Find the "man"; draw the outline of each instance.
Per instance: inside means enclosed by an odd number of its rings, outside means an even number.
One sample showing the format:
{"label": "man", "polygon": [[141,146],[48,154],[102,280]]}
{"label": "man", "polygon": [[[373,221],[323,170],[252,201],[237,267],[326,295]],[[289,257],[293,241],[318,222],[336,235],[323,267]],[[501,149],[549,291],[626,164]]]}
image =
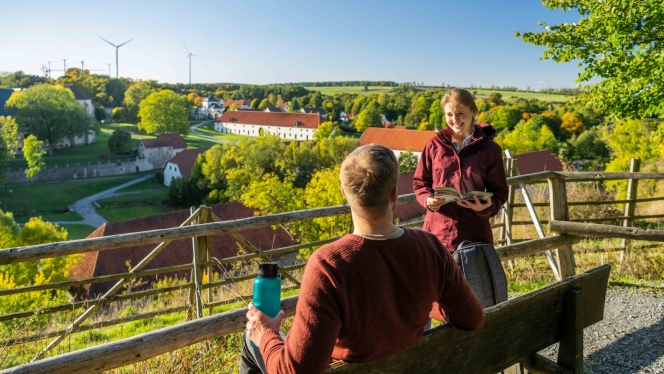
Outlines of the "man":
{"label": "man", "polygon": [[372,144],[358,148],[342,163],[340,176],[342,191],[350,206],[354,225],[354,232],[315,251],[306,266],[292,328],[284,341],[279,332],[283,311],[275,318],[268,318],[250,303],[239,373],[323,373],[332,359],[355,362],[369,362],[383,359],[403,351],[415,344],[422,335],[430,317],[447,322],[458,329],[470,331],[480,328],[484,320],[483,309],[449,253],[434,235],[420,230],[397,227],[393,223],[392,211],[397,201],[398,162],[391,150],[383,146]]}

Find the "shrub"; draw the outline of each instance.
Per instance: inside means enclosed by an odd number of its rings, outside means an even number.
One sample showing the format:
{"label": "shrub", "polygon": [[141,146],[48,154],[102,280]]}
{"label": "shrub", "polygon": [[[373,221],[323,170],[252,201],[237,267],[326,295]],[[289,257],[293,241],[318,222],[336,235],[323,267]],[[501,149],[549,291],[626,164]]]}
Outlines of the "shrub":
{"label": "shrub", "polygon": [[128,132],[120,129],[115,131],[109,139],[107,144],[109,148],[110,152],[114,154],[127,153],[131,151],[131,134]]}

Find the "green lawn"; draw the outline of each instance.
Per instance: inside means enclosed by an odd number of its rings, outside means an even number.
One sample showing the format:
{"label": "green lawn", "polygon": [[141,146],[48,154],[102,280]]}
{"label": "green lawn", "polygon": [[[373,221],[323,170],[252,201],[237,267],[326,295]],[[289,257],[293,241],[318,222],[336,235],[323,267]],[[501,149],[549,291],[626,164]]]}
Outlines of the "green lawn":
{"label": "green lawn", "polygon": [[[35,183],[31,183],[29,188],[30,192],[30,216],[65,213],[70,205],[76,201],[88,196],[130,181],[144,175],[155,172],[150,170],[149,172],[135,173],[116,176],[88,179],[75,179],[62,181]],[[13,212],[16,218],[26,215],[26,196],[27,184],[12,184],[8,189],[12,191],[8,196],[8,211]]]}
{"label": "green lawn", "polygon": [[66,229],[68,233],[68,240],[76,240],[85,238],[93,232],[95,228],[87,225],[71,224],[65,224],[60,226]]}
{"label": "green lawn", "polygon": [[196,130],[206,135],[215,137],[222,140],[235,141],[240,140],[246,138],[251,138],[250,136],[246,136],[234,134],[228,134],[220,133],[214,130],[213,124],[199,127]]}
{"label": "green lawn", "polygon": [[134,184],[117,191],[119,193],[125,192],[140,191],[148,190],[157,189],[167,190],[168,188],[164,185],[157,182],[154,178],[138,183]]}
{"label": "green lawn", "polygon": [[[152,185],[141,183],[138,184],[149,189],[130,194],[100,200],[96,202],[102,207],[96,212],[109,221],[112,222],[135,218],[162,213],[173,210],[173,208],[167,206],[162,202],[166,198],[168,189],[163,186],[159,187],[156,182],[152,180]],[[121,191],[126,192],[128,189]]]}
{"label": "green lawn", "polygon": [[566,99],[570,97],[570,96],[551,94],[530,92],[516,91],[485,90],[477,89],[479,90],[475,90],[477,94],[476,97],[481,98],[487,97],[490,93],[494,92],[501,93],[503,100],[510,101],[513,97],[529,99],[534,98],[541,101],[548,102],[565,102]]}
{"label": "green lawn", "polygon": [[322,95],[334,95],[338,93],[357,93],[367,95],[384,92],[390,92],[394,87],[380,86],[369,86],[368,91],[364,91],[364,86],[347,86],[343,87],[339,86],[334,87],[304,87],[308,90],[320,91]]}

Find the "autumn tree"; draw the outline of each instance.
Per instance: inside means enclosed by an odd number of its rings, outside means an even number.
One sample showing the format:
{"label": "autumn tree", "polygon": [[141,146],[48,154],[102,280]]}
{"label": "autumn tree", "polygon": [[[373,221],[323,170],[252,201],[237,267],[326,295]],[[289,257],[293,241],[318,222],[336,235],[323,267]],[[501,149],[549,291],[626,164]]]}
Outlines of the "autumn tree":
{"label": "autumn tree", "polygon": [[155,92],[154,86],[156,82],[152,81],[141,81],[143,82],[138,82],[130,86],[124,93],[124,99],[125,117],[128,122],[134,123],[138,123],[138,116],[140,107],[140,103],[152,93]]}
{"label": "autumn tree", "polygon": [[268,108],[271,104],[269,100],[267,99],[263,99],[258,106],[258,110],[259,109],[263,111]]}
{"label": "autumn tree", "polygon": [[146,131],[149,134],[157,134],[173,132],[179,133],[183,135],[187,135],[189,131],[189,116],[187,106],[186,99],[169,90],[164,90],[152,93],[141,101],[139,112],[140,121],[137,129]]}
{"label": "autumn tree", "polygon": [[561,129],[568,137],[572,135],[581,133],[585,130],[585,126],[578,116],[571,112],[566,112],[562,117]]}
{"label": "autumn tree", "polygon": [[314,132],[314,136],[313,134],[314,141],[319,142],[323,139],[334,135],[335,133],[336,128],[333,123],[334,122],[328,121],[320,124],[316,130]]}
{"label": "autumn tree", "polygon": [[[562,62],[577,62],[581,70],[576,81],[586,89],[573,100],[604,111],[614,118],[641,118],[660,114],[664,109],[664,82],[661,78],[664,74],[664,27],[664,4],[663,0],[643,1],[605,0],[542,0],[547,9],[578,12],[579,22],[551,26],[541,22],[542,32],[515,33],[517,37],[521,36],[524,42],[545,47],[542,58]],[[590,83],[594,78],[600,82]]]}
{"label": "autumn tree", "polygon": [[254,109],[258,109],[260,102],[258,98],[254,98],[251,102],[250,104],[250,108]]}
{"label": "autumn tree", "polygon": [[375,100],[372,100],[360,113],[355,123],[355,127],[357,131],[362,132],[368,128],[374,126],[380,125],[381,121],[380,114],[378,110],[378,105]]}
{"label": "autumn tree", "polygon": [[94,128],[95,124],[94,118],[86,114],[82,106],[77,103],[71,90],[61,86],[54,86],[42,84],[32,87],[24,91],[14,92],[6,104],[6,108],[15,109],[15,119],[21,129],[47,144],[49,154],[53,153],[55,146],[64,139],[69,139],[73,142],[74,137],[86,134]]}
{"label": "autumn tree", "polygon": [[112,110],[112,118],[115,123],[119,123],[123,121],[124,119],[124,108],[121,107],[117,107]]}

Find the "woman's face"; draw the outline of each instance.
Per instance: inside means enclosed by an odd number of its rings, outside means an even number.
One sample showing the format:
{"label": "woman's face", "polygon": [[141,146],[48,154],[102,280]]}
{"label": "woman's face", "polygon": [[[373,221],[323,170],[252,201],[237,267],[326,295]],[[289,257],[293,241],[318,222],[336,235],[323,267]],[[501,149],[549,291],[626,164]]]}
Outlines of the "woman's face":
{"label": "woman's face", "polygon": [[473,126],[473,119],[476,114],[468,107],[453,100],[445,104],[444,111],[448,126],[452,129],[454,133],[466,137],[472,132]]}

